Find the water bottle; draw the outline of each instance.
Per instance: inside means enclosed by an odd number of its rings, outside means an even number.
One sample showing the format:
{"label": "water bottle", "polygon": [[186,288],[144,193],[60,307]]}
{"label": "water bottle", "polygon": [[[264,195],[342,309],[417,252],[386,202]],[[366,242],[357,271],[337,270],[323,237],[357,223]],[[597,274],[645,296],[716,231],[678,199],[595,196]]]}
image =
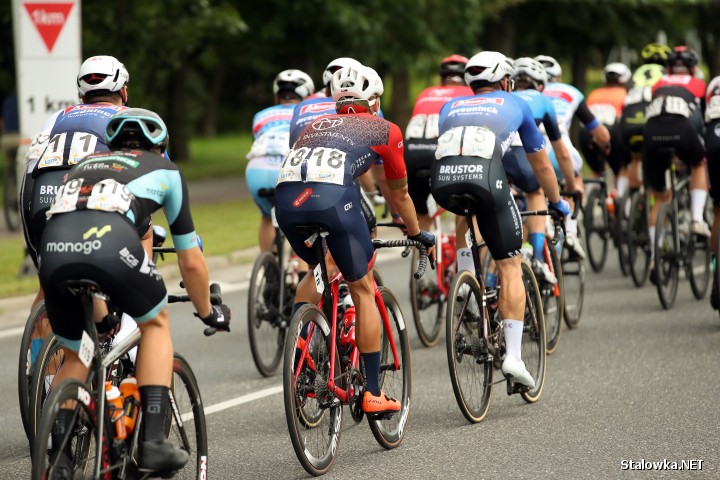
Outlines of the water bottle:
{"label": "water bottle", "polygon": [[495,272],[489,271],[486,275],[486,287],[491,289],[495,289],[497,285],[498,276]]}
{"label": "water bottle", "polygon": [[124,421],[127,434],[133,431],[136,422],[139,406],[140,408],[140,398],[139,389],[137,385],[137,380],[133,377],[127,377],[121,383],[119,389],[121,393],[123,400]]}
{"label": "water bottle", "polygon": [[105,382],[105,390],[108,409],[111,420],[115,425],[116,429],[116,438],[123,440],[127,437],[127,433],[124,420],[123,402],[121,397],[120,390],[109,382]]}

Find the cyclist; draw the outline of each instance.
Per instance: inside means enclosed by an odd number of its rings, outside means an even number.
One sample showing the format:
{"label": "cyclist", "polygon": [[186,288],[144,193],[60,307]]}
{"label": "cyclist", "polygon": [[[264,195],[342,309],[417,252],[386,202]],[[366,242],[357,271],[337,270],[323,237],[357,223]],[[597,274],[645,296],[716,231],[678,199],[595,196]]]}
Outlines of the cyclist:
{"label": "cyclist", "polygon": [[[632,76],[632,86],[627,93],[619,122],[620,134],[622,144],[621,155],[621,162],[627,175],[620,175],[616,182],[618,197],[622,197],[627,189],[631,194],[639,189],[642,182],[640,173],[645,121],[645,110],[651,101],[652,87],[663,75],[668,56],[672,51],[667,45],[652,43],[645,46],[640,53],[644,63],[636,69]],[[630,202],[626,202],[626,209],[630,208]]]}
{"label": "cyclist", "polygon": [[[716,187],[709,189],[714,205],[714,216],[711,245],[713,250],[713,267],[717,270],[717,254],[716,250],[718,230],[720,226],[720,188],[717,187],[720,183],[720,75],[711,80],[707,88],[705,99],[706,103],[705,119],[706,127],[704,136],[707,160],[707,166],[710,185]],[[717,310],[719,306],[717,287],[715,280],[715,275],[713,275],[713,286],[711,292],[711,306]]]}
{"label": "cyclist", "polygon": [[[465,80],[474,92],[474,96],[461,97],[445,104],[440,114],[438,147],[431,177],[431,191],[438,204],[456,214],[464,213],[450,200],[452,195],[466,193],[474,196],[483,215],[476,216],[479,229],[497,265],[502,288],[499,293],[499,310],[503,320],[507,352],[502,365],[503,375],[514,377],[517,382],[533,388],[536,383],[527,370],[521,356],[521,348],[525,301],[520,262],[520,250],[523,238],[521,218],[514,200],[501,162],[515,135],[519,133],[529,161],[543,189],[550,200],[549,206],[567,216],[570,210],[567,202],[560,197],[557,179],[544,147],[544,140],[535,123],[532,112],[526,101],[508,92],[512,90],[513,65],[502,53],[484,50],[469,59],[465,71]],[[465,246],[465,232],[468,226],[459,224],[456,239]]]}
{"label": "cyclist", "polygon": [[[408,190],[416,209],[421,230],[429,230],[432,220],[427,207],[427,201],[430,194],[429,177],[419,175],[421,170],[429,170],[434,159],[434,155],[437,145],[439,112],[442,106],[448,101],[461,96],[472,95],[472,90],[466,86],[464,79],[464,70],[468,60],[466,57],[454,53],[441,61],[439,72],[441,85],[429,87],[423,90],[417,98],[408,124],[405,133],[405,158],[408,171]],[[461,258],[458,254],[458,261],[472,264],[472,259],[469,255]]]}
{"label": "cyclist", "polygon": [[[609,153],[610,149],[610,135],[607,128],[597,120],[589,108],[582,93],[576,87],[561,82],[562,69],[559,63],[552,57],[544,55],[535,57],[545,68],[548,75],[548,82],[543,90],[544,94],[551,97],[557,114],[564,142],[573,159],[576,175],[579,175],[582,168],[582,158],[570,140],[569,133],[573,117],[577,117],[587,130],[592,133],[593,140],[604,152]],[[585,259],[585,253],[577,236],[577,221],[569,217],[566,220],[566,236],[565,243],[573,253],[581,259]],[[550,158],[558,173],[558,166],[554,152],[550,152]]]}
{"label": "cyclist", "polygon": [[650,245],[654,245],[656,217],[661,205],[669,201],[672,195],[666,184],[666,172],[673,160],[673,150],[690,169],[690,187],[692,220],[691,227],[692,234],[709,237],[711,232],[703,217],[708,188],[704,159],[705,155],[702,137],[704,100],[706,88],[705,82],[693,76],[698,63],[698,58],[694,51],[684,46],[677,46],[668,57],[667,72],[652,88],[652,100],[646,109],[646,122],[644,131],[643,160],[643,175],[645,184],[654,195],[654,202],[650,210],[649,227]]}
{"label": "cyclist", "polygon": [[[136,375],[140,391],[143,419],[140,434],[139,468],[150,471],[172,471],[181,468],[188,460],[187,452],[175,448],[163,434],[170,407],[168,392],[171,378],[173,350],[170,336],[166,289],[161,276],[140,241],[143,220],[162,207],[166,213],[177,254],[181,275],[199,317],[207,325],[229,332],[230,311],[226,305],[210,306],[207,267],[195,233],[187,195],[187,187],[177,166],[161,156],[168,144],[168,132],[162,120],[156,113],[134,107],[119,112],[105,126],[106,142],[113,152],[93,154],[71,167],[47,214],[49,218],[38,245],[40,281],[45,291],[47,311],[53,330],[64,349],[64,364],[55,377],[56,383],[66,378],[86,379],[88,370],[78,356],[83,336],[83,311],[80,299],[67,294],[61,285],[64,280],[87,279],[97,282],[118,307],[136,320],[142,333],[136,365]],[[72,410],[62,410],[53,431],[58,435],[71,427]]]}
{"label": "cyclist", "polygon": [[[529,104],[535,123],[542,128],[556,154],[568,190],[577,190],[572,160],[563,140],[552,101],[541,92],[545,85],[547,77],[544,67],[535,59],[528,57],[520,57],[513,62],[514,73],[512,77],[514,84],[513,94],[523,99]],[[527,209],[532,210],[542,209],[545,205],[545,197],[532,167],[527,158],[521,139],[516,136],[502,160],[505,173],[515,186],[527,194]],[[528,240],[533,249],[532,267],[538,280],[556,284],[558,280],[546,263],[544,256],[545,232],[545,219],[541,217],[530,217],[525,220],[528,231]]]}
{"label": "cyclist", "polygon": [[252,131],[254,140],[250,151],[247,155],[249,162],[245,172],[248,189],[261,212],[261,220],[259,228],[259,245],[262,252],[270,251],[275,235],[275,230],[272,223],[271,214],[272,205],[270,199],[257,195],[260,189],[273,188],[277,181],[280,164],[289,150],[289,129],[295,106],[314,92],[314,85],[311,78],[300,70],[291,69],[280,72],[273,81],[273,89],[275,104],[258,112],[253,119]]}
{"label": "cyclist", "polygon": [[[361,355],[361,366],[365,387],[361,408],[367,413],[397,412],[401,403],[382,394],[379,381],[380,363],[380,322],[373,295],[373,276],[366,274],[371,270],[374,253],[370,235],[359,207],[358,191],[353,181],[371,166],[378,156],[382,157],[390,193],[389,199],[407,226],[409,237],[427,245],[433,254],[434,236],[419,228],[413,204],[407,192],[407,177],[403,156],[401,132],[396,125],[377,117],[383,88],[382,81],[375,71],[367,67],[343,67],[332,75],[332,92],[338,114],[319,118],[302,132],[283,163],[276,188],[276,214],[278,222],[296,253],[313,268],[318,264],[312,250],[304,244],[306,239],[295,231],[296,226],[308,224],[321,225],[328,229],[327,246],[349,286],[351,297],[356,308],[356,342]],[[320,298],[312,277],[308,275],[298,285],[293,313],[307,302],[317,303]]]}
{"label": "cyclist", "polygon": [[590,132],[582,127],[579,132],[579,143],[586,162],[596,177],[601,177],[606,168],[606,163],[610,166],[616,178],[621,177],[622,163],[622,145],[618,120],[622,112],[622,108],[627,94],[627,88],[632,76],[630,69],[624,63],[614,62],[606,65],[603,70],[604,86],[593,90],[588,96],[586,101],[589,109],[595,116],[610,131],[611,143],[616,148],[611,148],[607,155],[599,149],[593,141]]}

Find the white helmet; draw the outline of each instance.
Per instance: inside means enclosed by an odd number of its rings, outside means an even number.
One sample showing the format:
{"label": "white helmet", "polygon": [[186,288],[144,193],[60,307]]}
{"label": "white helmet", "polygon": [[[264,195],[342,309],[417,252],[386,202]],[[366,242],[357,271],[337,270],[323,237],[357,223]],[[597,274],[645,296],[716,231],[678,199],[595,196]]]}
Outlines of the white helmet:
{"label": "white helmet", "polygon": [[543,65],[548,76],[548,79],[562,76],[562,69],[559,63],[552,57],[545,55],[539,55],[534,58]]}
{"label": "white helmet", "polygon": [[631,71],[625,64],[618,62],[613,62],[606,65],[603,71],[604,78],[611,74],[618,76],[618,82],[623,85],[627,83],[631,79],[632,75]]}
{"label": "white helmet", "polygon": [[525,75],[529,77],[539,84],[545,84],[547,81],[547,74],[542,64],[538,61],[529,57],[520,57],[514,61],[513,65],[515,70],[513,77],[514,79],[521,75]]}
{"label": "white helmet", "polygon": [[358,67],[344,67],[334,73],[332,77],[331,84],[332,97],[336,102],[347,97],[368,100],[375,95],[380,96],[384,93],[383,83],[380,77],[374,69],[364,66]]}
{"label": "white helmet", "polygon": [[323,86],[328,86],[332,80],[333,73],[338,70],[345,67],[352,67],[357,68],[363,66],[360,62],[352,58],[346,57],[341,57],[335,59],[329,63],[324,71],[322,76]]}
{"label": "white helmet", "polygon": [[111,56],[93,56],[84,61],[80,68],[77,78],[77,85],[80,96],[85,96],[88,92],[104,90],[112,92],[117,92],[129,82],[129,75],[124,65],[115,58]]}
{"label": "white helmet", "polygon": [[512,64],[503,53],[491,51],[483,51],[470,58],[465,68],[465,82],[469,85],[477,81],[486,81],[490,83],[498,82],[507,76],[513,77],[514,69]]}
{"label": "white helmet", "polygon": [[273,94],[278,96],[278,93],[291,91],[298,95],[303,100],[314,92],[314,83],[308,74],[296,69],[289,69],[281,72],[276,76],[273,82]]}

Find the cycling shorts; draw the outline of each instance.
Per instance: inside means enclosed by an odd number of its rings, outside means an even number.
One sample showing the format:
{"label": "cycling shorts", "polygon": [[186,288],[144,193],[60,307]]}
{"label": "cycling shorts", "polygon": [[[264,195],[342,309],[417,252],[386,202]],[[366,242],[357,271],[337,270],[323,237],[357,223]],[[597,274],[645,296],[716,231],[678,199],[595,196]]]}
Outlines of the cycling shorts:
{"label": "cycling shorts", "polygon": [[64,177],[67,173],[67,169],[55,169],[41,172],[35,177],[30,173],[25,174],[21,191],[21,214],[27,250],[36,268],[38,267],[37,254],[37,247],[46,223],[46,213],[55,198],[56,191],[63,183]]}
{"label": "cycling shorts", "polygon": [[666,183],[666,170],[670,167],[672,160],[672,150],[689,167],[697,166],[704,160],[704,148],[702,139],[693,125],[690,119],[679,115],[667,115],[649,118],[645,126],[643,154],[643,173],[645,184],[649,186],[656,191],[664,191],[669,187]]}
{"label": "cycling shorts", "polygon": [[509,180],[519,189],[527,193],[532,193],[538,190],[540,186],[534,171],[531,166],[527,157],[527,154],[522,146],[511,146],[502,158],[502,165]]}
{"label": "cycling shorts", "polygon": [[706,152],[708,173],[710,188],[710,194],[713,200],[714,205],[720,207],[720,119],[707,124],[704,136]]}
{"label": "cycling shorts", "polygon": [[620,140],[625,147],[624,152],[627,156],[625,160],[625,165],[629,164],[631,154],[641,154],[643,147],[645,121],[645,112],[648,102],[642,102],[628,105],[623,109],[623,113],[619,123],[620,131]]}
{"label": "cycling shorts", "polygon": [[267,189],[276,187],[281,164],[284,159],[282,156],[270,156],[268,157],[260,157],[254,158],[249,162],[245,173],[248,189],[254,201],[261,211],[262,215],[266,217],[271,217],[272,203],[270,199],[258,195],[259,190],[263,188]]}
{"label": "cycling shorts", "polygon": [[371,268],[374,251],[370,234],[360,206],[360,197],[357,188],[311,182],[283,182],[276,187],[276,217],[279,225],[296,254],[307,263],[313,265],[318,264],[319,260],[316,256],[313,247],[307,247],[304,242],[307,238],[295,230],[298,225],[318,225],[328,230],[329,234],[326,238],[327,246],[342,275],[349,281],[357,281],[366,275]]}
{"label": "cycling shorts", "polygon": [[500,158],[490,159],[466,156],[449,156],[434,162],[431,177],[431,192],[438,205],[458,215],[464,215],[463,210],[452,196],[458,194],[469,194],[476,200],[476,217],[480,232],[494,259],[499,260],[518,255],[522,244],[523,230],[521,217],[515,202]]}
{"label": "cycling shorts", "polygon": [[417,215],[428,215],[427,201],[430,194],[430,181],[429,176],[432,163],[435,159],[435,151],[437,147],[437,139],[408,139],[405,144],[405,161],[407,170],[408,186],[408,191],[416,210]]}
{"label": "cycling shorts", "polygon": [[47,223],[38,246],[38,251],[42,259],[39,270],[40,282],[44,290],[46,307],[53,331],[65,347],[77,352],[84,327],[83,310],[80,298],[70,295],[62,286],[62,282],[68,280],[87,279],[98,283],[104,293],[108,295],[115,306],[141,323],[155,318],[167,304],[167,290],[158,270],[147,256],[133,225],[117,213],[87,210],[54,215]]}
{"label": "cycling shorts", "polygon": [[620,169],[626,165],[625,162],[626,155],[622,155],[623,147],[620,132],[620,125],[617,123],[613,125],[606,125],[609,132],[611,141],[611,148],[610,153],[606,156],[597,144],[594,144],[592,134],[587,129],[581,128],[579,132],[579,144],[586,163],[596,174],[601,175],[605,170],[606,161],[616,176]]}

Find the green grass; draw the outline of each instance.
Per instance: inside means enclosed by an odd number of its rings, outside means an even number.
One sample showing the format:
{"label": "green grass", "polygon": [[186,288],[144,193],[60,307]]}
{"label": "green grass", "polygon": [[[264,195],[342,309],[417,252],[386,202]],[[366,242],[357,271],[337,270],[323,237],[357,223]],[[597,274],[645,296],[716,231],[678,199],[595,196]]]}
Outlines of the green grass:
{"label": "green grass", "polygon": [[234,135],[229,135],[210,138],[199,138],[191,140],[190,144],[191,158],[190,162],[181,162],[179,165],[186,179],[192,180],[238,176],[243,176],[247,162],[246,155],[249,151],[252,143],[252,136],[249,131]]}

